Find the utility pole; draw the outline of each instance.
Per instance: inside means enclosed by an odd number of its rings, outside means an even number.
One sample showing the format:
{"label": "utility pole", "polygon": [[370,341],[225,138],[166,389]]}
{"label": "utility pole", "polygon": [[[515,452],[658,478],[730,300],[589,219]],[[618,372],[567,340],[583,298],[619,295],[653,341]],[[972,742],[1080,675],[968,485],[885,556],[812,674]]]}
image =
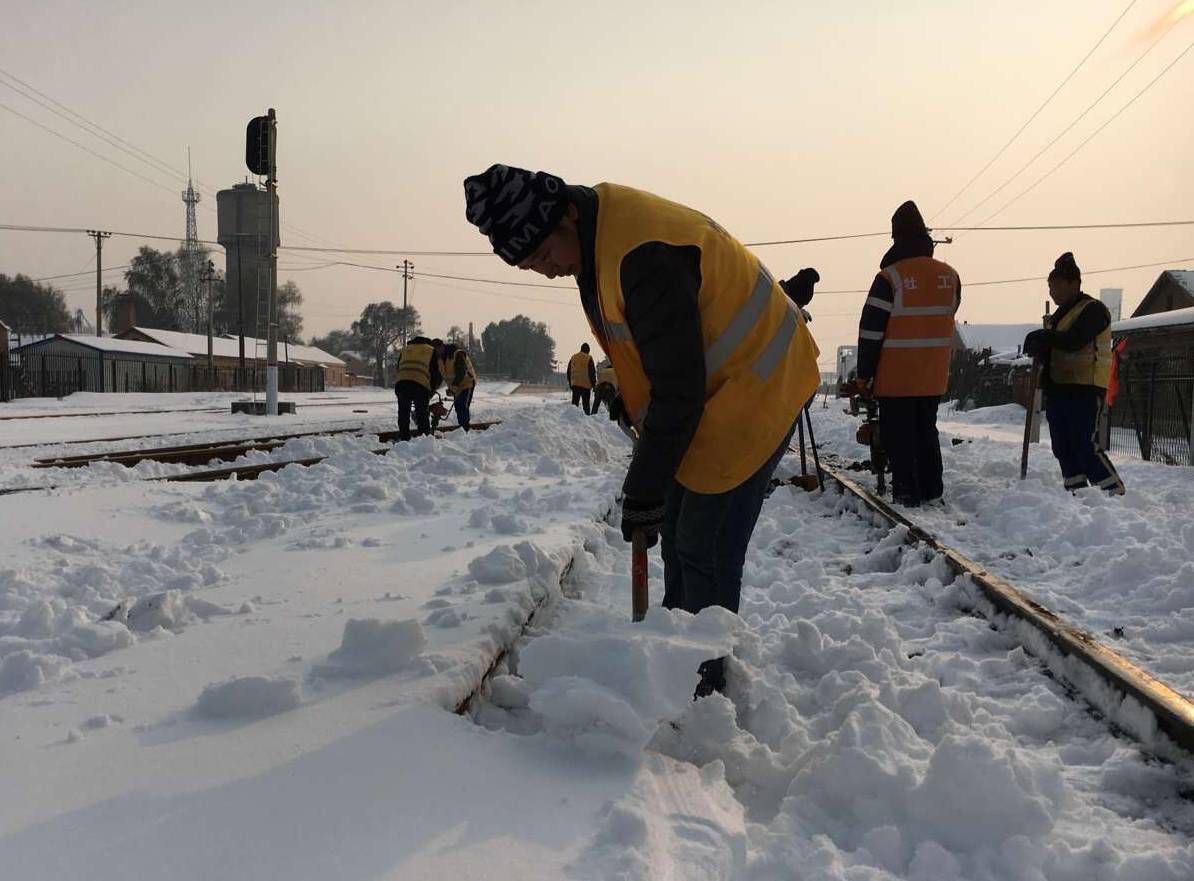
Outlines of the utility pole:
{"label": "utility pole", "polygon": [[408,337],[409,313],[408,300],[408,291],[407,284],[409,279],[412,278],[413,263],[405,259],[400,266],[396,267],[402,271],[403,285],[403,309],[402,332],[402,341],[404,347],[407,343]]}
{"label": "utility pole", "polygon": [[97,337],[102,336],[102,251],[103,241],[111,236],[110,232],[95,230],[86,230],[87,234],[95,240],[96,250],[96,323],[95,328]]}

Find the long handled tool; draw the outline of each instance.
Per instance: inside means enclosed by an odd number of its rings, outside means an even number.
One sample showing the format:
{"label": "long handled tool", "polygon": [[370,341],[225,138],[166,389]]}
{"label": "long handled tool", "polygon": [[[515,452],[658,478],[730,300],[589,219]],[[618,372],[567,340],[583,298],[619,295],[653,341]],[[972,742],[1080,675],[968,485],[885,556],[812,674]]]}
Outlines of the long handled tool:
{"label": "long handled tool", "polygon": [[1040,432],[1040,413],[1042,400],[1041,381],[1043,367],[1039,359],[1034,359],[1031,375],[1025,424],[1020,467],[1020,479],[1025,480],[1027,476],[1030,444],[1039,442]]}
{"label": "long handled tool", "polygon": [[[803,411],[803,416],[807,424],[809,438],[818,485],[821,491],[824,492],[824,475],[820,465],[809,405],[806,404]],[[802,454],[802,472],[803,470],[803,431],[801,432]]]}
{"label": "long handled tool", "polygon": [[643,620],[646,614],[648,606],[648,562],[646,538],[641,531],[636,530],[632,535],[632,621],[637,622]]}
{"label": "long handled tool", "polygon": [[[1020,479],[1024,480],[1027,476],[1030,444],[1040,442],[1040,414],[1042,407],[1042,392],[1043,362],[1040,357],[1034,357],[1031,375],[1020,467]],[[1046,301],[1043,325],[1046,329],[1050,327],[1050,304]]]}

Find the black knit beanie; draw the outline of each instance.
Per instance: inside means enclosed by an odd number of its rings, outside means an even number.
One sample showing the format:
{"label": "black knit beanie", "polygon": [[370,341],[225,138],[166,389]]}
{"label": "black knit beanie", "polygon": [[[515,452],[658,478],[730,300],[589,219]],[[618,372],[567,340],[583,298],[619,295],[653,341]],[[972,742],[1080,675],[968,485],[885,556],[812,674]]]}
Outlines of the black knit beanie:
{"label": "black knit beanie", "polygon": [[1081,271],[1076,262],[1072,252],[1066,252],[1055,261],[1055,265],[1048,277],[1050,281],[1057,280],[1062,280],[1076,282],[1081,282]]}
{"label": "black knit beanie", "polygon": [[922,215],[914,202],[910,200],[902,204],[896,211],[892,217],[892,239],[898,239],[919,238],[928,236],[928,231]]}
{"label": "black knit beanie", "polygon": [[466,218],[488,237],[494,252],[510,265],[517,265],[533,254],[557,225],[567,209],[568,203],[564,182],[558,177],[545,172],[535,172],[496,163],[484,172],[465,178]]}

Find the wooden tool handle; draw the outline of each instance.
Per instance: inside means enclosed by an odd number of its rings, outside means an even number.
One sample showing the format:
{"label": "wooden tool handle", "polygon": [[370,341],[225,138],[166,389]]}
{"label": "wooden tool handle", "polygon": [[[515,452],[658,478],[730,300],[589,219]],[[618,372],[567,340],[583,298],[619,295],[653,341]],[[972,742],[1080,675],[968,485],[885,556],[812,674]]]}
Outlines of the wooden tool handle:
{"label": "wooden tool handle", "polygon": [[648,563],[646,538],[641,531],[636,530],[632,535],[632,621],[636,622],[641,621],[645,617],[648,605]]}

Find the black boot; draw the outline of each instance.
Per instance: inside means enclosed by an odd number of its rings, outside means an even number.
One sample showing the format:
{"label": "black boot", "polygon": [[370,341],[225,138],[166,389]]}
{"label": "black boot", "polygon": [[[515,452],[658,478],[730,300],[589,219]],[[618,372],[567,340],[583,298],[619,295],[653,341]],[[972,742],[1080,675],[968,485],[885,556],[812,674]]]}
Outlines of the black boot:
{"label": "black boot", "polygon": [[725,665],[725,657],[705,661],[699,666],[698,671],[701,678],[696,688],[693,699],[696,700],[710,695],[715,692],[724,694],[726,688]]}

